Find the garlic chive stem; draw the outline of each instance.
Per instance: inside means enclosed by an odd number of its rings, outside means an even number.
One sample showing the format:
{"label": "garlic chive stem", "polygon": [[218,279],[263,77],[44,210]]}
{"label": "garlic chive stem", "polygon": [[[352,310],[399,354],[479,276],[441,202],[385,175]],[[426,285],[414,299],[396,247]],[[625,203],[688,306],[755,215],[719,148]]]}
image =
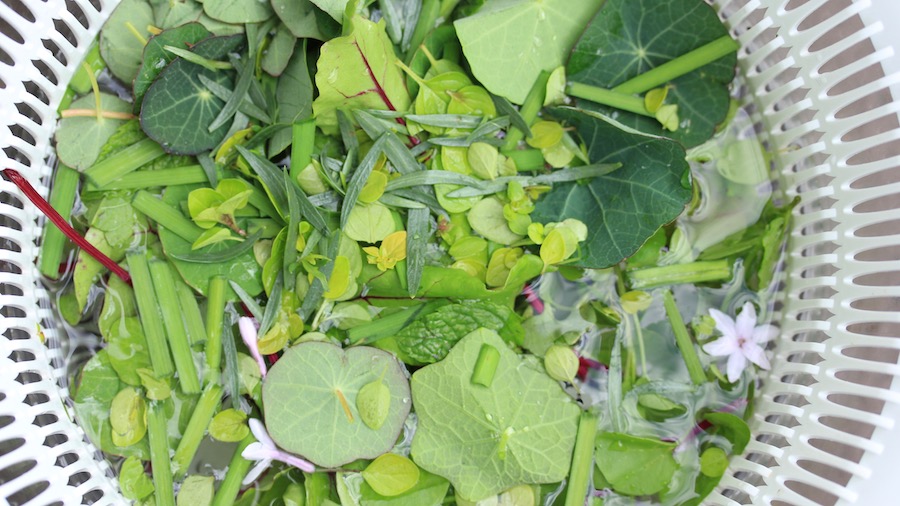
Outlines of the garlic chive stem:
{"label": "garlic chive stem", "polygon": [[676,343],[680,351],[692,381],[696,385],[701,385],[707,381],[706,373],[697,354],[693,341],[688,333],[671,291],[665,290],[663,293],[663,300],[666,313],[672,327],[675,337]]}
{"label": "garlic chive stem", "polygon": [[311,162],[314,148],[315,138],[315,119],[308,119],[292,125],[292,134],[291,165],[290,174],[292,179],[296,180],[301,171]]}
{"label": "garlic chive stem", "polygon": [[201,313],[200,308],[194,293],[193,289],[178,276],[175,276],[176,293],[183,317],[188,338],[188,341],[192,347],[196,347],[197,345],[206,341],[207,337],[207,332],[205,328],[204,319]]}
{"label": "garlic chive stem", "polygon": [[131,276],[141,324],[145,335],[151,362],[155,377],[162,378],[171,376],[175,370],[169,354],[169,350],[156,295],[153,286],[146,255],[144,251],[133,251],[127,253],[126,258]]}
{"label": "garlic chive stem", "polygon": [[160,145],[151,139],[143,139],[119,151],[100,162],[87,169],[84,173],[87,179],[92,183],[100,187],[109,184],[123,176],[136,170],[143,165],[165,155],[164,151]]}
{"label": "garlic chive stem", "polygon": [[154,221],[185,240],[192,243],[198,239],[202,233],[201,229],[188,219],[178,210],[163,202],[158,198],[145,191],[142,190],[135,193],[132,203],[135,208],[146,215]]}
{"label": "garlic chive stem", "polygon": [[588,492],[588,485],[593,469],[593,454],[598,421],[597,415],[584,410],[580,417],[570,471],[565,501],[565,506],[583,506]]}
{"label": "garlic chive stem", "polygon": [[715,261],[697,261],[688,263],[657,267],[653,267],[627,271],[626,275],[631,289],[644,289],[668,285],[688,283],[698,283],[714,281],[724,281],[732,278],[732,268],[728,260],[717,260]]}
{"label": "garlic chive stem", "polygon": [[587,100],[618,109],[649,117],[656,117],[650,112],[645,107],[643,98],[599,87],[576,82],[570,82],[566,88],[566,93],[573,97]]}
{"label": "garlic chive stem", "polygon": [[222,339],[226,298],[227,280],[222,276],[216,276],[210,279],[207,292],[208,296],[207,305],[206,324],[207,338],[205,348],[206,365],[205,378],[205,384],[212,384],[217,383],[220,375],[222,352]]}
{"label": "garlic chive stem", "polygon": [[227,471],[223,481],[215,495],[211,506],[229,506],[233,505],[242,486],[242,482],[254,462],[244,459],[241,455],[244,449],[252,443],[256,441],[252,435],[249,435],[239,442],[231,461],[227,467]]}
{"label": "garlic chive stem", "polygon": [[494,347],[488,344],[482,344],[471,378],[471,383],[490,388],[500,360],[500,352]]}
{"label": "garlic chive stem", "polygon": [[173,482],[173,477],[169,452],[168,436],[167,432],[168,418],[165,413],[164,405],[159,402],[151,402],[147,416],[147,424],[153,480],[155,491],[156,506],[175,506]]}
{"label": "garlic chive stem", "polygon": [[[538,114],[543,106],[546,94],[546,88],[550,73],[543,70],[539,75],[520,108],[519,112],[523,119],[529,126],[533,124],[537,118]],[[519,142],[525,138],[525,133],[514,127],[510,127],[508,131],[506,139],[501,150],[510,151],[516,149]]]}
{"label": "garlic chive stem", "polygon": [[[79,172],[60,163],[57,168],[49,198],[49,203],[65,220],[69,220],[78,188]],[[65,245],[67,241],[65,235],[55,226],[45,224],[41,243],[39,265],[40,272],[45,276],[51,279],[57,279],[59,275],[59,266],[62,261]]]}
{"label": "garlic chive stem", "polygon": [[203,392],[193,412],[172,459],[175,476],[180,478],[185,475],[202,441],[210,422],[218,409],[221,401],[222,390],[220,386],[211,383]]}
{"label": "garlic chive stem", "polygon": [[127,190],[144,189],[157,187],[204,183],[208,181],[205,173],[200,165],[192,165],[167,169],[151,170],[141,170],[127,174],[100,187],[94,184],[88,184],[88,190]]}
{"label": "garlic chive stem", "polygon": [[740,45],[727,34],[715,40],[639,75],[613,88],[614,92],[626,94],[640,94],[663,85],[738,50]]}
{"label": "garlic chive stem", "polygon": [[163,260],[151,260],[149,264],[149,269],[157,299],[159,300],[163,323],[165,327],[182,391],[186,393],[199,393],[201,389],[190,346],[176,292],[174,276],[168,263]]}

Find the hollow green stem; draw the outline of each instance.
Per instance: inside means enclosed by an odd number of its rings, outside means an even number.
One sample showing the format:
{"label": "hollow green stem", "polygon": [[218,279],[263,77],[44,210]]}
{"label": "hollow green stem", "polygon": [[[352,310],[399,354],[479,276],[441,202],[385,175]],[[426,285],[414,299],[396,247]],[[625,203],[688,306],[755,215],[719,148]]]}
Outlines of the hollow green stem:
{"label": "hollow green stem", "polygon": [[206,341],[207,335],[202,314],[196,298],[193,289],[178,276],[175,276],[177,297],[181,310],[185,328],[190,346],[195,346]]}
{"label": "hollow green stem", "polygon": [[180,211],[166,204],[146,191],[141,190],[135,193],[132,202],[133,206],[139,211],[143,213],[157,223],[171,231],[183,239],[192,243],[198,239],[202,233],[202,229],[194,224],[191,220],[187,219]]}
{"label": "hollow green stem", "polygon": [[175,287],[175,280],[168,262],[161,260],[154,260],[149,263],[149,268],[154,290],[159,301],[163,323],[165,327],[182,391],[186,393],[199,393],[201,389],[190,346],[181,313]]}
{"label": "hollow green stem", "polygon": [[91,183],[87,186],[89,190],[128,190],[202,183],[206,183],[208,179],[203,169],[199,164],[189,166],[166,169],[137,171],[123,176],[101,187]]}
{"label": "hollow green stem", "polygon": [[566,93],[573,97],[587,100],[618,109],[649,117],[655,117],[655,114],[649,112],[645,107],[643,98],[599,87],[577,82],[567,84]]}
{"label": "hollow green stem", "polygon": [[87,65],[86,69],[84,65],[79,66],[69,83],[69,88],[73,90],[76,94],[86,94],[92,89],[91,79],[87,73],[89,68],[95,75],[107,66],[101,55],[99,49],[99,44],[95,41],[91,46],[85,56],[83,62]]}
{"label": "hollow green stem", "polygon": [[500,352],[494,347],[488,344],[482,344],[471,378],[472,383],[487,387],[491,386],[500,358]]}
{"label": "hollow green stem", "polygon": [[441,3],[440,0],[423,0],[418,20],[410,40],[411,55],[415,54],[415,49],[419,47],[425,40],[428,34],[435,28],[436,22],[440,14]]}
{"label": "hollow green stem", "polygon": [[87,169],[84,173],[87,179],[98,187],[102,187],[131,172],[165,154],[161,146],[153,140],[148,138],[137,142],[111,155],[100,162]]}
{"label": "hollow green stem", "polygon": [[151,464],[153,469],[153,481],[155,489],[155,498],[157,506],[175,506],[173,483],[173,477],[170,460],[167,429],[168,421],[163,404],[158,402],[152,402],[148,411],[147,422]]}
{"label": "hollow green stem", "polygon": [[301,171],[311,162],[314,148],[315,138],[315,119],[309,119],[292,125],[292,136],[291,165],[290,174],[292,179],[296,180]]}
{"label": "hollow green stem", "polygon": [[180,478],[186,473],[202,441],[211,420],[218,409],[221,401],[222,390],[218,385],[212,384],[206,387],[199,399],[186,428],[172,458],[175,476]]}
{"label": "hollow green stem", "polygon": [[228,467],[224,480],[216,493],[211,506],[229,506],[233,505],[241,488],[243,480],[253,463],[253,462],[243,458],[241,454],[246,447],[256,441],[252,435],[249,435],[239,442],[237,447]]}
{"label": "hollow green stem", "polygon": [[644,289],[675,284],[708,282],[715,281],[724,281],[732,278],[732,269],[728,260],[718,260],[716,261],[698,261],[689,263],[647,268],[628,271],[627,276],[632,289]]}
{"label": "hollow green stem", "polygon": [[680,351],[692,381],[696,385],[701,385],[707,381],[706,373],[697,354],[696,349],[676,305],[673,295],[668,289],[663,292],[664,306],[675,336],[676,343]]}
{"label": "hollow green stem", "polygon": [[646,376],[648,370],[646,356],[645,345],[639,317],[636,314],[628,316],[632,319],[638,344],[641,367],[641,375]]}
{"label": "hollow green stem", "polygon": [[580,417],[573,454],[564,506],[583,506],[588,492],[589,481],[592,474],[595,438],[597,431],[598,419],[597,415],[585,410]]}
{"label": "hollow green stem", "polygon": [[157,299],[153,285],[146,254],[142,251],[133,251],[126,254],[126,258],[132,280],[140,321],[143,329],[154,374],[158,378],[168,377],[174,373],[174,367],[170,355],[160,310],[157,304]]}
{"label": "hollow green stem", "polygon": [[220,373],[222,354],[222,338],[226,300],[227,280],[222,276],[215,276],[209,280],[207,305],[206,324],[207,338],[205,348],[206,367],[205,376],[206,385],[217,383]]}
{"label": "hollow green stem", "polygon": [[[536,119],[545,99],[546,92],[546,88],[550,73],[542,70],[526,97],[518,112],[529,126],[533,124]],[[525,138],[525,133],[517,128],[511,127],[508,131],[505,141],[501,149],[505,151],[511,151],[515,149],[520,141]]]}
{"label": "hollow green stem", "polygon": [[539,149],[514,150],[516,149],[502,152],[502,154],[512,159],[516,166],[517,171],[522,172],[532,172],[544,169],[545,161],[543,155]]}
{"label": "hollow green stem", "polygon": [[615,92],[626,94],[640,94],[660,86],[738,50],[740,45],[728,35],[724,36],[639,75],[613,88]]}
{"label": "hollow green stem", "polygon": [[[69,220],[77,192],[79,177],[78,172],[60,163],[57,169],[49,197],[49,203],[65,220]],[[40,251],[39,270],[45,276],[51,279],[57,279],[59,275],[59,266],[62,260],[64,250],[67,240],[65,236],[57,227],[46,224],[44,228]]]}

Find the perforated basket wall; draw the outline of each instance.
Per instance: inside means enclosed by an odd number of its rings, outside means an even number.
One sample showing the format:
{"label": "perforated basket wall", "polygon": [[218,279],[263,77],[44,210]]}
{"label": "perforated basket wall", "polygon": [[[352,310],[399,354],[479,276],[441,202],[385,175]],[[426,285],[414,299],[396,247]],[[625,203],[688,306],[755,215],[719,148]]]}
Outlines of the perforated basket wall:
{"label": "perforated basket wall", "polygon": [[[802,197],[789,243],[783,302],[777,315],[784,335],[775,345],[773,367],[759,396],[753,426],[755,438],[742,458],[736,459],[709,504],[897,504],[893,461],[900,461],[900,383],[892,380],[899,374],[900,328],[900,235],[900,138],[895,87],[900,76],[884,70],[894,65],[891,42],[900,42],[897,32],[887,34],[880,20],[900,14],[894,0],[720,0],[713,2],[742,45],[739,65],[749,92],[747,99],[762,136],[769,142],[785,193]],[[15,504],[122,504],[111,471],[67,414],[66,360],[73,352],[58,337],[35,264],[42,221],[10,182],[0,181],[0,458],[0,500]],[[20,170],[45,196],[50,179],[55,111],[70,77],[96,33],[119,0],[4,0],[0,9],[0,146],[4,151],[2,166]],[[37,338],[37,324],[45,330],[46,346]]]}

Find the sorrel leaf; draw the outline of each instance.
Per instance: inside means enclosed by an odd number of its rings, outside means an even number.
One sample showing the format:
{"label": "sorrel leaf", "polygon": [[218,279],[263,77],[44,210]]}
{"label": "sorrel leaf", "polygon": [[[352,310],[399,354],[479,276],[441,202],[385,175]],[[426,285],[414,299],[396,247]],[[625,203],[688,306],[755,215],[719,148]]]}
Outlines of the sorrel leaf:
{"label": "sorrel leaf", "polygon": [[[701,0],[672,0],[662,8],[654,0],[610,0],[604,5],[575,46],[566,69],[570,80],[606,88],[610,88],[727,34],[727,30],[711,7]],[[733,78],[737,56],[733,53],[673,81],[666,103],[678,104],[679,128],[673,132],[664,131],[655,119],[617,110],[617,121],[645,132],[677,139],[689,147],[700,144],[711,137],[716,126],[724,120],[730,107],[728,85]],[[579,101],[579,106],[594,108],[611,115],[611,109]]]}
{"label": "sorrel leaf", "polygon": [[211,18],[227,23],[233,23],[237,24],[261,22],[270,18],[274,13],[270,4],[268,1],[251,0],[205,0],[203,3],[204,12]]}
{"label": "sorrel leaf", "polygon": [[325,40],[319,29],[316,19],[315,8],[309,0],[270,0],[276,14],[282,22],[296,38],[311,38],[319,40]]}
{"label": "sorrel leaf", "polygon": [[[278,123],[289,125],[306,118],[310,116],[312,112],[313,88],[306,57],[305,44],[299,44],[293,54],[278,82],[276,89],[276,96],[278,104],[278,110],[277,119]],[[269,143],[269,153],[274,154],[279,153],[288,147],[292,141],[292,128],[286,128],[274,134]]]}
{"label": "sorrel leaf", "polygon": [[554,115],[575,127],[588,147],[588,155],[592,163],[622,163],[621,168],[607,175],[594,178],[588,184],[570,183],[558,184],[537,202],[532,218],[536,222],[560,222],[568,218],[580,219],[590,231],[587,241],[582,244],[578,265],[594,268],[608,267],[631,255],[663,225],[675,219],[683,210],[691,195],[690,190],[682,185],[683,176],[688,169],[684,150],[678,143],[664,138],[650,136],[627,128],[600,114],[572,109],[556,109]]}
{"label": "sorrel leaf", "polygon": [[[303,456],[321,467],[334,468],[360,458],[371,459],[387,451],[394,445],[411,407],[409,386],[402,365],[389,353],[375,348],[362,346],[345,349],[325,342],[305,342],[289,348],[268,373],[262,391],[266,426],[272,438],[281,448]],[[360,388],[380,378],[389,389],[391,398],[388,416],[379,430],[373,430],[360,419],[356,399]]]}

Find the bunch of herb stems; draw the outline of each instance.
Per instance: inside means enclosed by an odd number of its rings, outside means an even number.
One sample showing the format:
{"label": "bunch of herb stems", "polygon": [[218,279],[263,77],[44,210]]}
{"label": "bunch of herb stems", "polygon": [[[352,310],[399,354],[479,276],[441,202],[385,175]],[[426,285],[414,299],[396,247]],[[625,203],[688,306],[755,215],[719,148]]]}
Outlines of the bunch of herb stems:
{"label": "bunch of herb stems", "polygon": [[175,506],[173,479],[169,450],[167,427],[168,421],[163,404],[155,401],[150,404],[147,417],[147,422],[150,451],[150,457],[152,468],[152,475],[155,491],[155,498],[157,506]]}
{"label": "bunch of herb stems", "polygon": [[580,416],[575,443],[564,506],[581,506],[585,504],[585,497],[588,492],[589,481],[592,474],[595,439],[598,427],[598,416],[590,411],[583,411]]}
{"label": "bunch of herb stems", "polygon": [[123,176],[135,171],[142,166],[164,155],[166,151],[155,141],[148,138],[139,141],[113,154],[89,168],[83,172],[87,180],[99,187],[109,184]]}
{"label": "bunch of herb stems", "polygon": [[222,388],[215,384],[210,384],[205,388],[196,405],[172,458],[175,476],[180,478],[185,475],[200,445],[208,427],[221,402]]}
{"label": "bunch of herb stems", "polygon": [[130,271],[140,320],[146,340],[151,363],[156,378],[162,378],[170,376],[174,373],[174,366],[169,354],[169,349],[156,294],[153,285],[145,251],[134,251],[126,253],[126,260]]}
{"label": "bunch of herb stems", "polygon": [[191,394],[200,392],[201,388],[193,358],[188,337],[182,316],[175,287],[175,281],[170,267],[166,261],[160,260],[152,260],[149,264],[153,287],[158,298],[162,316],[179,379],[179,384],[183,392]]}
{"label": "bunch of herb stems", "polygon": [[135,193],[132,202],[134,208],[146,215],[155,222],[160,224],[183,239],[192,243],[198,239],[202,233],[202,229],[183,216],[181,212],[166,204],[146,191],[141,190]]}
{"label": "bunch of herb stems", "polygon": [[101,187],[91,183],[87,185],[87,190],[134,190],[168,186],[205,183],[208,178],[200,165],[190,165],[181,167],[153,170],[141,170],[127,174]]}

